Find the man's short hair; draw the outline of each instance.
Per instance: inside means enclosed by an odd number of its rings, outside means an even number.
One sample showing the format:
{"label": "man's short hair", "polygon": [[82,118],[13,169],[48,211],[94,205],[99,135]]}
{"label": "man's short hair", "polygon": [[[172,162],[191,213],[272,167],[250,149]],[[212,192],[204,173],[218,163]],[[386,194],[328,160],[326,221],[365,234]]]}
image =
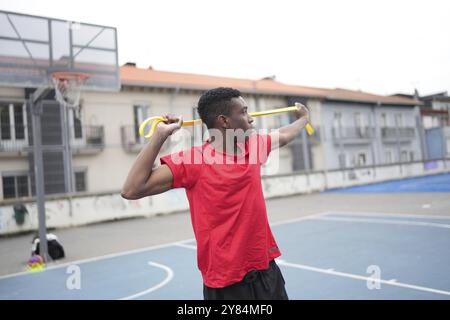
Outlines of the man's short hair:
{"label": "man's short hair", "polygon": [[200,98],[198,104],[198,112],[202,121],[206,124],[208,128],[214,128],[215,121],[218,116],[222,114],[228,116],[231,114],[231,110],[232,106],[231,99],[234,98],[240,97],[241,95],[240,91],[232,88],[224,87],[217,87],[219,88],[212,89],[204,93]]}

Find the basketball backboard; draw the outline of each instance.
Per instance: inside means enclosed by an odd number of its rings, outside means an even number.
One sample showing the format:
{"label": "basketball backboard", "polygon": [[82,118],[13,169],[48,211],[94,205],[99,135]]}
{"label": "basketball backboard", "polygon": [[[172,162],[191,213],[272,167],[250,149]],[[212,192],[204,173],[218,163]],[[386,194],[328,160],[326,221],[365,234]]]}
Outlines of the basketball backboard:
{"label": "basketball backboard", "polygon": [[82,23],[16,13],[5,11],[0,11],[0,86],[36,88],[51,87],[51,77],[54,72],[76,72],[88,74],[90,78],[83,84],[83,90],[118,91],[120,86],[117,45],[117,33],[115,28],[111,27]]}

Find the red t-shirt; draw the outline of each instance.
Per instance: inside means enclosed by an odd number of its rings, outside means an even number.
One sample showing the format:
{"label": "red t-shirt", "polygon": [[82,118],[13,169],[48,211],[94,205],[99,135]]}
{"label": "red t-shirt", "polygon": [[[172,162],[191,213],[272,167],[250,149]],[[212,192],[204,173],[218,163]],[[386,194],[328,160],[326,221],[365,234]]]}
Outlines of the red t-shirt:
{"label": "red t-shirt", "polygon": [[251,135],[245,144],[239,144],[241,151],[238,155],[230,154],[216,150],[207,142],[202,145],[161,158],[161,163],[168,165],[173,175],[173,183],[172,188],[185,188],[190,207],[191,220],[197,244],[197,256],[198,266],[202,274],[204,283],[207,287],[220,288],[241,281],[248,271],[268,269],[269,261],[281,255],[273,236],[268,221],[260,176],[261,166],[265,162],[271,150],[271,141],[269,135],[260,135],[255,133]]}

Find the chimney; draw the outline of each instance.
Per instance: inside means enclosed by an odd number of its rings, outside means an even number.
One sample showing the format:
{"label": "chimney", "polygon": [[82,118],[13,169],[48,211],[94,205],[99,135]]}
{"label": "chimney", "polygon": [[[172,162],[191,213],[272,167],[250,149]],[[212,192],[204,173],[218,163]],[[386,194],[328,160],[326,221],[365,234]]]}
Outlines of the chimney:
{"label": "chimney", "polygon": [[274,80],[272,81],[276,80],[276,75],[271,75],[273,76],[268,76],[261,79],[263,80]]}

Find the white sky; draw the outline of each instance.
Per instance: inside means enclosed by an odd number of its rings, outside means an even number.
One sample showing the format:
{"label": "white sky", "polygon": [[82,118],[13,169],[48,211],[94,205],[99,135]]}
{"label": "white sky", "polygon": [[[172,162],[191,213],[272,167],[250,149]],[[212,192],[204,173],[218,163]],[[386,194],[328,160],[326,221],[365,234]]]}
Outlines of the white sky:
{"label": "white sky", "polygon": [[399,0],[356,1],[350,0],[273,1],[227,0],[166,0],[162,1],[142,0],[115,1],[111,0],[0,0],[0,10],[4,10],[69,20],[118,27],[120,65],[130,60],[145,68],[151,65],[157,70],[184,72],[252,79],[275,75],[277,80],[285,83],[317,87],[357,89],[380,94],[391,94],[397,92],[412,93],[414,87],[418,88],[421,95],[443,91],[450,91],[450,0],[403,1]]}

